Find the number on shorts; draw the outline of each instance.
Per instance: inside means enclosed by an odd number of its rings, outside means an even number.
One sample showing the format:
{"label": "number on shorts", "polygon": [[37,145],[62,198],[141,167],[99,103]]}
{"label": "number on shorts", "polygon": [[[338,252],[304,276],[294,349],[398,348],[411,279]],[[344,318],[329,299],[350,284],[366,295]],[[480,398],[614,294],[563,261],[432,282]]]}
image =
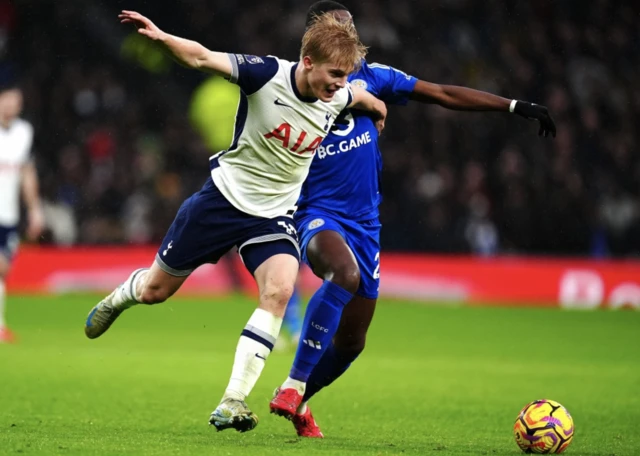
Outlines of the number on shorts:
{"label": "number on shorts", "polygon": [[278,221],[278,225],[284,228],[286,231],[288,235],[295,236],[297,235],[297,232],[295,228],[292,224],[287,223],[283,221]]}
{"label": "number on shorts", "polygon": [[377,263],[377,265],[374,271],[373,276],[374,279],[379,279],[380,277],[380,252],[377,252],[374,259]]}

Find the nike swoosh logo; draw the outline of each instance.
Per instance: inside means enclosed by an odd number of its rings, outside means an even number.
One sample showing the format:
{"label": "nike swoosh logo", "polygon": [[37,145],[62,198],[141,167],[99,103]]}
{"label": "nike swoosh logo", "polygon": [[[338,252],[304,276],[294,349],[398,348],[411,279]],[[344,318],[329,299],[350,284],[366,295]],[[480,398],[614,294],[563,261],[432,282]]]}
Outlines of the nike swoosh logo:
{"label": "nike swoosh logo", "polygon": [[279,99],[276,99],[274,103],[275,104],[279,106],[281,106],[288,107],[293,109],[293,107],[280,101]]}
{"label": "nike swoosh logo", "polygon": [[266,361],[266,357],[261,356],[260,354],[256,353],[255,356],[261,359]]}

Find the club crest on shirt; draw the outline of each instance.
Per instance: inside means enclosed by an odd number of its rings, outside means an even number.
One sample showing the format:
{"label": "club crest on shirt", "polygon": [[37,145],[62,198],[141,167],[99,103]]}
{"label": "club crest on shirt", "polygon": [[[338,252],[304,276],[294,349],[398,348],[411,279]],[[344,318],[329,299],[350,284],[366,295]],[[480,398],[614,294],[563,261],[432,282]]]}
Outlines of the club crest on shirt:
{"label": "club crest on shirt", "polygon": [[309,223],[308,228],[309,230],[315,229],[325,224],[325,222],[323,219],[317,218],[319,219],[315,219]]}
{"label": "club crest on shirt", "polygon": [[349,82],[352,85],[366,90],[368,86],[367,82],[361,79],[355,79]]}

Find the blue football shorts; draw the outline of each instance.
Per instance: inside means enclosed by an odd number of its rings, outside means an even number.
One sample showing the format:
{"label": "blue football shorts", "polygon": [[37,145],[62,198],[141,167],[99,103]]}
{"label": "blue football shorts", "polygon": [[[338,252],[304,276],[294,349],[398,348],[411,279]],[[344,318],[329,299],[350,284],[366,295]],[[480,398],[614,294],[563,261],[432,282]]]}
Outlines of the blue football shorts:
{"label": "blue football shorts", "polygon": [[325,211],[314,209],[306,209],[297,213],[294,217],[300,238],[300,245],[303,261],[313,268],[306,254],[308,244],[315,234],[327,230],[335,231],[343,237],[356,258],[360,271],[361,278],[359,287],[356,293],[360,296],[371,299],[377,299],[379,291],[380,273],[380,233],[381,225],[378,218],[362,221],[353,221]]}

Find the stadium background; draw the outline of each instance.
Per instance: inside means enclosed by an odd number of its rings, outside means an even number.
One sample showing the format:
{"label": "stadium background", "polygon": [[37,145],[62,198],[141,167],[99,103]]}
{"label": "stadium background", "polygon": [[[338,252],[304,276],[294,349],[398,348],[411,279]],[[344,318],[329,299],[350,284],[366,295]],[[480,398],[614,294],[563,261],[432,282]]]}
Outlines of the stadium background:
{"label": "stadium background", "polygon": [[[419,252],[481,256],[552,256],[625,259],[626,275],[620,270],[613,282],[603,277],[602,263],[565,263],[547,285],[551,291],[525,296],[530,301],[556,301],[563,295],[605,297],[624,284],[623,301],[639,304],[640,287],[627,279],[637,273],[635,260],[640,252],[640,158],[636,128],[639,119],[638,58],[637,5],[603,1],[529,1],[517,2],[457,0],[430,2],[354,2],[352,8],[362,40],[370,47],[369,60],[390,64],[428,81],[462,85],[548,105],[559,127],[555,141],[535,137],[536,127],[515,116],[497,113],[461,113],[412,103],[406,108],[392,108],[381,143],[384,156],[382,222],[383,252]],[[157,245],[183,199],[197,189],[206,177],[207,156],[228,144],[237,93],[232,85],[180,67],[129,28],[120,26],[114,18],[120,8],[150,10],[149,1],[0,1],[0,72],[20,75],[26,93],[25,117],[36,126],[35,150],[48,226],[42,245]],[[278,0],[266,2],[219,2],[154,3],[150,17],[166,30],[198,40],[210,48],[256,54],[275,54],[295,60],[307,3]],[[386,281],[397,290],[415,286],[415,280],[433,284],[417,297],[470,298],[484,276],[473,265],[450,276],[429,274],[441,261],[428,256],[421,275],[404,282]],[[535,288],[538,276],[525,261],[517,286]],[[18,290],[36,286],[15,275],[31,269],[18,267],[9,285]],[[481,295],[479,299],[513,299],[513,295]],[[388,276],[403,276],[403,272],[387,268]]]}
{"label": "stadium background", "polygon": [[[574,416],[577,436],[566,454],[636,456],[640,453],[640,364],[640,312],[616,311],[578,312],[549,307],[640,307],[638,122],[640,113],[638,4],[633,2],[525,0],[349,1],[361,36],[370,49],[370,60],[387,63],[432,82],[459,84],[548,105],[560,130],[555,140],[537,138],[535,125],[508,114],[461,113],[417,105],[391,109],[384,136],[382,294],[363,354],[345,376],[313,400],[313,412],[327,438],[320,442],[296,439],[290,424],[268,415],[267,403],[290,367],[292,352],[274,353],[249,400],[262,421],[252,434],[214,433],[205,423],[226,384],[238,333],[255,306],[250,280],[233,254],[219,266],[199,268],[178,295],[160,306],[132,308],[105,337],[92,341],[85,338],[81,327],[90,308],[134,268],[147,265],[181,201],[203,183],[211,150],[224,146],[229,125],[217,117],[236,95],[223,83],[177,66],[115,19],[119,8],[138,9],[168,31],[199,40],[212,49],[295,58],[308,0],[155,2],[150,0],[0,0],[0,75],[20,74],[26,94],[25,117],[34,124],[36,157],[49,229],[38,245],[22,245],[8,279],[8,321],[19,343],[0,346],[0,454],[171,454],[440,455],[519,454],[511,431],[516,414],[527,402],[544,397],[560,401]],[[302,286],[310,293],[318,284],[305,269]]]}

